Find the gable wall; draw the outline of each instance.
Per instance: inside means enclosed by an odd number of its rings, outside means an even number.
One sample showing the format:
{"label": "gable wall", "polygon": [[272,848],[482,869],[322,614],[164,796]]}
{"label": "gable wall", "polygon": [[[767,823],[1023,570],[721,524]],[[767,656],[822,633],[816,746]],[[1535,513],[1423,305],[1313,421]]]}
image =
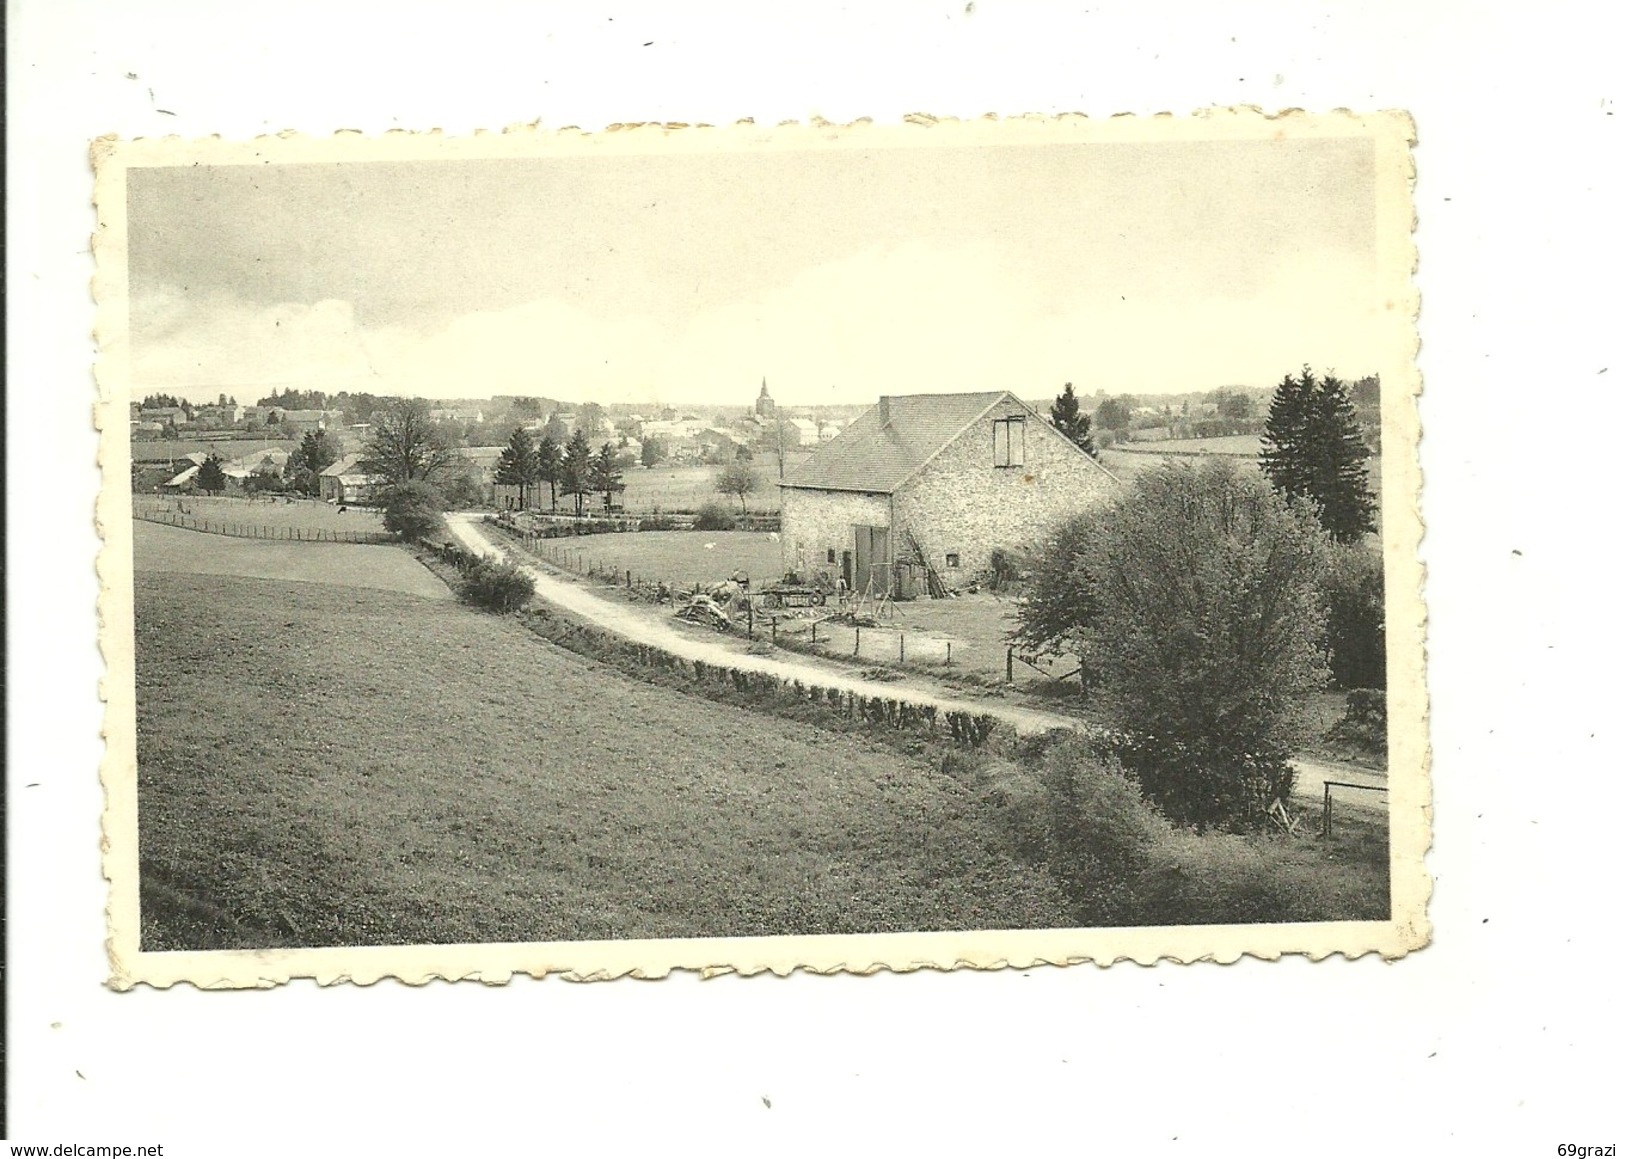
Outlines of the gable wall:
{"label": "gable wall", "polygon": [[[938,455],[894,497],[898,528],[913,531],[931,562],[950,587],[989,567],[992,548],[1030,545],[1041,541],[1053,525],[1072,513],[1106,502],[1119,485],[1038,417],[1027,414],[1024,467],[995,468],[992,423],[997,418],[1026,412],[1011,407],[998,409],[976,423]],[[948,552],[958,552],[961,566],[949,570],[945,559]],[[907,558],[907,546],[900,542],[895,550],[901,558]]]}
{"label": "gable wall", "polygon": [[[864,493],[810,490],[786,487],[781,489],[781,516],[780,547],[782,572],[796,571],[808,580],[822,572],[832,581],[840,576],[840,553],[853,550],[853,526],[858,525],[889,527],[891,504],[888,496]],[[836,563],[827,563],[827,551],[832,548],[836,551]]]}

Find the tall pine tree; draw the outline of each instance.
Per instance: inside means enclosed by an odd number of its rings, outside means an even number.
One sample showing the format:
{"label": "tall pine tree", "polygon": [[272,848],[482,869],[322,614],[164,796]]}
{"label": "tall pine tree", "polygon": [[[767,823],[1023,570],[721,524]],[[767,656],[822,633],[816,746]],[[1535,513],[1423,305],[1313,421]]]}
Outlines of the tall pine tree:
{"label": "tall pine tree", "polygon": [[1092,457],[1096,457],[1096,449],[1092,438],[1090,416],[1082,412],[1072,384],[1066,383],[1063,391],[1056,399],[1050,410],[1051,419],[1055,429]]}
{"label": "tall pine tree", "polygon": [[499,458],[494,479],[498,484],[518,486],[520,490],[519,506],[523,509],[526,505],[526,489],[539,480],[539,467],[535,447],[529,432],[524,427],[515,427]]}
{"label": "tall pine tree", "polygon": [[571,437],[564,451],[560,468],[559,490],[565,495],[574,497],[576,516],[582,515],[585,496],[592,491],[592,467],[593,453],[583,431],[579,427]]}
{"label": "tall pine tree", "polygon": [[563,453],[558,443],[551,437],[544,434],[537,446],[535,455],[538,481],[548,483],[550,490],[550,510],[556,512],[560,484],[562,480]]}
{"label": "tall pine tree", "polygon": [[1298,377],[1286,376],[1276,390],[1265,427],[1260,457],[1262,469],[1275,487],[1288,496],[1309,499],[1317,509],[1321,524],[1339,543],[1355,542],[1375,528],[1375,499],[1370,488],[1367,471],[1368,452],[1345,384],[1329,373],[1318,378],[1305,366]]}

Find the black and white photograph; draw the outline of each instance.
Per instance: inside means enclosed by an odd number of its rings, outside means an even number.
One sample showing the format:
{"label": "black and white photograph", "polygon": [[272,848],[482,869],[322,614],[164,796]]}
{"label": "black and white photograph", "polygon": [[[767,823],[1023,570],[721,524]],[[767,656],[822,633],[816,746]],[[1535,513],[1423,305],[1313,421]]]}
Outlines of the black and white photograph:
{"label": "black and white photograph", "polygon": [[1243,113],[1202,123],[1024,122],[792,128],[662,128],[460,141],[109,142],[98,157],[103,345],[106,602],[128,582],[128,616],[108,619],[109,655],[128,642],[127,762],[109,759],[115,977],[231,981],[234,965],[347,976],[346,950],[394,973],[393,948],[458,947],[449,970],[603,971],[1176,957],[1411,950],[1425,942],[1426,782],[1415,498],[1408,122],[1403,116],[1268,119]]}

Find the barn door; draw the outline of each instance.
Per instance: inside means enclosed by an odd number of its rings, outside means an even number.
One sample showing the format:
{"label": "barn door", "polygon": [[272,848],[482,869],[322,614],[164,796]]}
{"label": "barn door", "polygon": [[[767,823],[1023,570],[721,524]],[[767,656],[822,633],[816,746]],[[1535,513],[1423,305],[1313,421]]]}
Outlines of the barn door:
{"label": "barn door", "polygon": [[873,591],[878,594],[888,590],[890,581],[889,528],[858,525],[854,527],[855,565],[855,589],[860,592]]}

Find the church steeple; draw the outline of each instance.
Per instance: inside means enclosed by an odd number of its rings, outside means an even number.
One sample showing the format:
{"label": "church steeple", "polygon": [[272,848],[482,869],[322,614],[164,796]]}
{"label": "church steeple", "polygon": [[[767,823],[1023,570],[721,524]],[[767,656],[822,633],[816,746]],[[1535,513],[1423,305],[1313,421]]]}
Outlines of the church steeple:
{"label": "church steeple", "polygon": [[755,413],[762,417],[771,417],[775,411],[775,404],[768,391],[765,375],[762,380],[760,392],[755,404]]}

